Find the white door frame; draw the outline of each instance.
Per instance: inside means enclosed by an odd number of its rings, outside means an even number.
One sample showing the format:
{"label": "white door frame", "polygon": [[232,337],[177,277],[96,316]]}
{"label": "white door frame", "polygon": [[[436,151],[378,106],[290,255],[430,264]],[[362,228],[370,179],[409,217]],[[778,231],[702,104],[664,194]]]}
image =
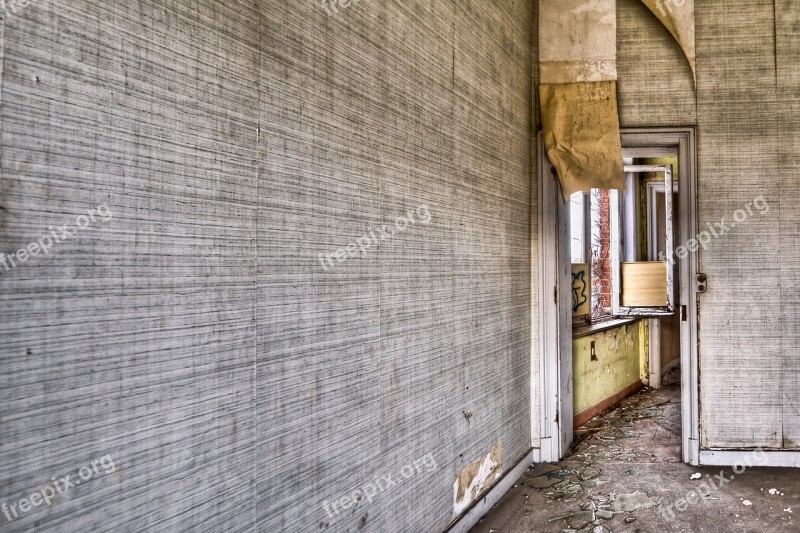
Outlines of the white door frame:
{"label": "white door frame", "polygon": [[[541,133],[538,138],[539,242],[539,269],[540,379],[532,381],[532,387],[540,386],[539,391],[532,391],[532,398],[540,397],[540,433],[533,429],[534,438],[540,434],[538,459],[542,461],[558,461],[566,454],[573,440],[572,325],[569,302],[571,294],[571,282],[568,249],[568,224],[560,224],[559,219],[566,222],[567,203],[563,199],[546,155]],[[699,419],[698,314],[696,284],[698,258],[696,250],[680,263],[682,313],[687,318],[681,325],[682,408],[682,460],[696,466],[699,462]],[[680,233],[682,239],[698,234],[697,213],[697,166],[695,132],[693,128],[622,129],[622,144],[625,157],[651,157],[678,154],[680,183],[679,191],[681,208]]]}
{"label": "white door frame", "polygon": [[[647,203],[647,231],[648,261],[654,261],[658,260],[657,245],[658,241],[657,230],[658,217],[656,212],[657,198],[657,193],[665,193],[666,187],[664,183],[658,181],[647,183],[646,199]],[[649,386],[654,389],[660,389],[662,378],[661,327],[661,321],[657,318],[648,319],[649,357],[648,365],[649,369]],[[679,192],[679,182],[673,182],[673,193]],[[679,359],[675,363],[679,363]]]}

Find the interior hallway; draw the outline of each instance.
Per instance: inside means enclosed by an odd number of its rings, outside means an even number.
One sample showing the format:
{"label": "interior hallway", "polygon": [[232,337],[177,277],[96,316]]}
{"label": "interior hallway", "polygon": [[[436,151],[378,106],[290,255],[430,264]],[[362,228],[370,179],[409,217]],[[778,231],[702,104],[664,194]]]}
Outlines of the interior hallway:
{"label": "interior hallway", "polygon": [[[665,375],[662,390],[644,390],[626,399],[619,407],[576,430],[576,443],[564,461],[553,465],[541,464],[529,469],[525,475],[471,531],[477,533],[624,532],[639,533],[664,531],[702,533],[767,531],[788,533],[800,531],[800,523],[794,514],[800,511],[800,477],[794,469],[748,468],[738,477],[730,467],[693,467],[680,461],[680,376],[677,370]],[[693,504],[678,501],[687,498],[695,500],[698,489],[708,495]],[[712,490],[705,483],[708,475],[715,482]],[[753,455],[753,465],[758,464],[758,455]]]}

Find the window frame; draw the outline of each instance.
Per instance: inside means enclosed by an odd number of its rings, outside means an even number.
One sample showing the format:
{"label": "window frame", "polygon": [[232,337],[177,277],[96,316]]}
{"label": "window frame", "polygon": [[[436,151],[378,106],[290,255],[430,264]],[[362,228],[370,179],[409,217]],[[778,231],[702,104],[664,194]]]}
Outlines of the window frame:
{"label": "window frame", "polygon": [[[667,306],[639,307],[628,307],[620,305],[622,287],[621,283],[622,225],[622,212],[620,208],[620,191],[615,189],[610,191],[611,227],[612,310],[616,317],[644,317],[667,316],[673,315],[675,311],[675,302],[673,270],[666,261]],[[664,187],[666,191],[673,191],[672,165],[635,165],[625,164],[624,169],[626,173],[639,174],[647,172],[664,173]],[[674,252],[673,217],[673,198],[671,194],[665,194],[665,211],[667,219],[665,227],[666,235],[666,257],[673,257]]]}

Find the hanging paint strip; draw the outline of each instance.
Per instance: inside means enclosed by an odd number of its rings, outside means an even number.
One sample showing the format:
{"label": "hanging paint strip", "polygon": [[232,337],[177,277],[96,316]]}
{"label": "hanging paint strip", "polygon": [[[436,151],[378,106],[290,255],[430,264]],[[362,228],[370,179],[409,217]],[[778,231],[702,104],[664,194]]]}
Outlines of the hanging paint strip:
{"label": "hanging paint strip", "polygon": [[624,180],[616,88],[617,71],[616,62],[616,0],[540,0],[540,95],[545,146],[550,160],[557,170],[565,199],[578,190],[586,192],[593,188],[624,189]]}

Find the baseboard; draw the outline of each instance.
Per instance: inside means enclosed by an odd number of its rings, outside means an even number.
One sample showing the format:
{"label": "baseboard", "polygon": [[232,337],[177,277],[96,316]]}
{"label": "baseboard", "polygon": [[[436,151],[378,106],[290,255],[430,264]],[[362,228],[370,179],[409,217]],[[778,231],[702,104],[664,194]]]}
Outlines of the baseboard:
{"label": "baseboard", "polygon": [[576,428],[580,427],[596,416],[612,408],[627,397],[641,389],[643,386],[642,381],[638,380],[625,389],[594,406],[581,412],[573,417],[573,427]]}
{"label": "baseboard", "polygon": [[733,466],[737,464],[744,466],[765,467],[800,467],[800,451],[769,451],[765,450],[760,452],[747,451],[700,450],[699,464],[703,466]]}
{"label": "baseboard", "polygon": [[475,502],[458,518],[447,527],[443,533],[467,533],[477,524],[482,517],[488,513],[491,509],[522,476],[533,463],[534,451],[532,448],[511,470],[506,472],[500,480],[486,493],[479,500]]}

